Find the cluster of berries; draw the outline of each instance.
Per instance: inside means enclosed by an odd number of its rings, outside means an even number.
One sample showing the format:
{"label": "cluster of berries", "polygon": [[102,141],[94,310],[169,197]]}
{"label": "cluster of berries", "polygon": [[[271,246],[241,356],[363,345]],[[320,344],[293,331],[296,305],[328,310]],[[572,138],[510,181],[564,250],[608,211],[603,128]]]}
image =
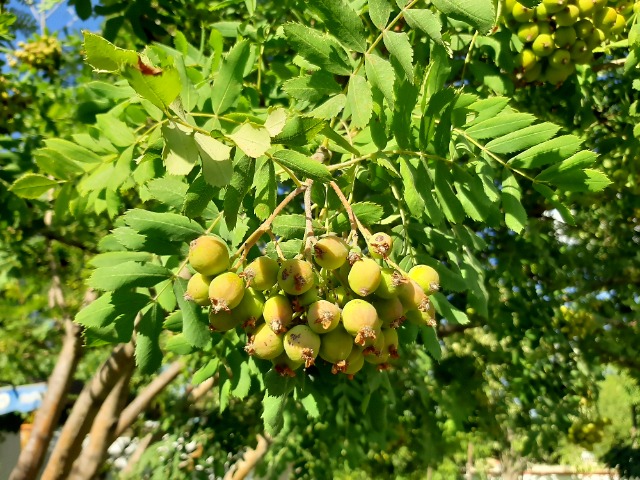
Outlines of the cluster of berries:
{"label": "cluster of berries", "polygon": [[28,65],[32,68],[39,70],[50,76],[57,72],[60,67],[60,63],[62,55],[62,48],[58,38],[51,36],[42,36],[30,42],[18,42],[19,49],[15,50],[8,59],[8,63],[10,67],[14,68],[20,63]]}
{"label": "cluster of berries", "polygon": [[516,59],[516,77],[525,82],[546,82],[557,84],[564,82],[575,70],[575,65],[588,64],[593,61],[593,50],[605,43],[616,39],[624,33],[628,18],[634,10],[634,3],[629,0],[544,0],[532,9],[514,0],[503,0],[503,24],[517,35],[524,45]]}
{"label": "cluster of berries", "polygon": [[439,288],[439,274],[428,265],[416,265],[407,274],[391,267],[381,267],[379,263],[385,260],[392,247],[392,238],[384,232],[371,235],[368,243],[369,257],[350,249],[342,238],[332,235],[321,237],[313,246],[313,260],[295,259],[277,261],[267,256],[255,258],[239,274],[233,270],[226,243],[214,236],[202,236],[191,243],[189,254],[190,265],[197,272],[189,279],[185,298],[209,309],[210,330],[220,332],[241,328],[249,335],[245,351],[256,358],[270,360],[281,375],[294,376],[296,369],[313,366],[318,356],[331,365],[332,372],[353,375],[363,367],[365,361],[378,365],[379,370],[388,368],[390,359],[397,358],[399,343],[397,329],[405,320],[422,325],[435,326],[435,309],[428,296]]}

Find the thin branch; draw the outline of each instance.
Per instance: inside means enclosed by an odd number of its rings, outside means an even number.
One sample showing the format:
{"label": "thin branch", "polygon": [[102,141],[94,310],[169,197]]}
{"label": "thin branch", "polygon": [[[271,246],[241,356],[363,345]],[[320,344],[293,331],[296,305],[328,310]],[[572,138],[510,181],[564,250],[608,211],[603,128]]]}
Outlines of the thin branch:
{"label": "thin branch", "polygon": [[304,256],[307,261],[311,262],[312,258],[311,253],[315,240],[315,236],[313,226],[313,221],[311,199],[311,191],[313,180],[309,179],[307,182],[307,188],[304,194],[305,224],[305,231],[303,240],[304,248]]}
{"label": "thin branch", "polygon": [[[352,242],[357,244],[358,230],[361,225],[355,215],[351,206],[341,190],[335,181],[331,181],[330,185],[340,200],[347,214],[351,227],[351,231],[348,237],[347,242]],[[363,235],[367,240],[371,234],[366,235],[363,231]]]}
{"label": "thin branch", "polygon": [[293,199],[307,188],[306,185],[301,185],[290,192],[274,210],[270,216],[247,238],[232,257],[237,259],[232,268],[232,270],[237,270],[245,261],[250,249],[255,245],[264,234],[268,233],[274,220]]}
{"label": "thin branch", "polygon": [[286,258],[284,255],[279,242],[272,230],[273,229],[268,229],[267,233],[271,239],[277,254],[278,258],[283,262]]}

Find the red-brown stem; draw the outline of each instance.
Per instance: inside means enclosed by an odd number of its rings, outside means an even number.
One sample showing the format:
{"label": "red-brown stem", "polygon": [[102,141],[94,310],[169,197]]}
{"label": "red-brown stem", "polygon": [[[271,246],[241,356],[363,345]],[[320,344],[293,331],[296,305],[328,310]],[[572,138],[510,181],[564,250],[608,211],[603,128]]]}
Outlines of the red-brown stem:
{"label": "red-brown stem", "polygon": [[274,220],[282,211],[296,196],[304,191],[308,187],[305,185],[301,185],[290,192],[274,210],[272,214],[246,239],[233,256],[234,259],[240,256],[231,269],[236,271],[245,261],[250,249],[257,243],[262,236],[269,231]]}
{"label": "red-brown stem", "polygon": [[360,222],[355,215],[352,208],[347,199],[342,192],[337,184],[333,181],[329,183],[333,189],[343,205],[348,216],[350,222],[351,228],[351,232],[349,237],[357,240],[357,231],[359,230],[367,242],[371,234]]}

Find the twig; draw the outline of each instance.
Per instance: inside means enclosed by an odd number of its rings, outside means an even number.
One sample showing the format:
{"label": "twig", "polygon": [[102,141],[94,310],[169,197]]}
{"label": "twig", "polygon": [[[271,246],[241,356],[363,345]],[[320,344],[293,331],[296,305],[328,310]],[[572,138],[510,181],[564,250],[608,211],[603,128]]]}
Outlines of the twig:
{"label": "twig", "polygon": [[307,261],[311,261],[311,250],[315,241],[315,236],[313,228],[313,220],[311,206],[311,188],[314,181],[310,179],[306,181],[307,187],[304,196],[305,220],[305,230],[303,242],[304,242],[304,256]]}
{"label": "twig", "polygon": [[232,258],[237,259],[232,268],[232,270],[237,270],[241,264],[245,261],[249,251],[259,240],[263,234],[268,233],[274,220],[291,201],[308,187],[306,185],[302,185],[290,192],[274,210],[272,214],[246,239],[233,256]]}
{"label": "twig", "polygon": [[[348,216],[351,228],[351,231],[347,239],[347,243],[352,242],[357,243],[358,229],[360,224],[355,215],[348,201],[339,187],[334,181],[330,181],[330,186],[331,186],[343,205]],[[366,234],[365,239],[369,237]]]}

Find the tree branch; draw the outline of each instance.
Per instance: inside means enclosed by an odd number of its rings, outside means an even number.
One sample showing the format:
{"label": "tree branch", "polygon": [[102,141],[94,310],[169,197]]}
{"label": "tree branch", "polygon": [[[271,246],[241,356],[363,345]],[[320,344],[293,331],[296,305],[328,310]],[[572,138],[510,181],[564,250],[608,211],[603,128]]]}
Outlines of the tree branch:
{"label": "tree branch", "polygon": [[135,348],[133,342],[115,346],[110,356],[102,365],[98,371],[84,388],[75,403],[69,417],[66,422],[41,478],[45,480],[62,480],[67,478],[73,463],[80,452],[83,440],[90,428],[92,423],[96,416],[101,405],[120,378],[125,374],[129,365],[133,360]]}
{"label": "tree branch", "polygon": [[257,438],[258,442],[255,448],[247,450],[243,456],[243,458],[234,464],[226,474],[223,480],[244,480],[251,472],[267,452],[272,440],[258,433]]}

